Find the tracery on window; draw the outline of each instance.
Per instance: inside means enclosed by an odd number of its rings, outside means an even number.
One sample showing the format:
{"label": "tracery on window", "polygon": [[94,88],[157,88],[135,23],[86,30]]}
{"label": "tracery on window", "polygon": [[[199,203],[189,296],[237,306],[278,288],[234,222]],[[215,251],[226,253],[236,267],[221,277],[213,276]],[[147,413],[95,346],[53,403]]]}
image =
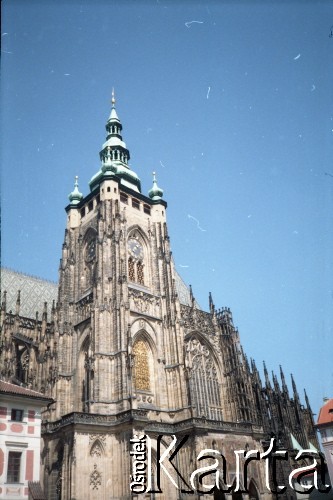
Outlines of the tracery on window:
{"label": "tracery on window", "polygon": [[29,351],[23,346],[19,344],[17,345],[16,346],[16,377],[20,382],[27,383],[28,379],[29,365],[30,356],[29,358]]}
{"label": "tracery on window", "polygon": [[128,260],[128,272],[129,280],[134,282],[135,280],[135,265],[134,260],[130,257]]}
{"label": "tracery on window", "polygon": [[150,390],[150,378],[148,356],[148,349],[146,343],[142,340],[138,340],[135,344],[133,348],[134,362],[134,380],[135,388],[139,390]]}
{"label": "tracery on window", "polygon": [[187,359],[187,366],[189,370],[190,384],[191,402],[197,409],[198,415],[218,420],[222,420],[221,396],[221,390],[218,375],[217,367],[211,353],[205,344],[201,343],[195,335],[186,343]]}
{"label": "tracery on window", "polygon": [[142,262],[138,261],[140,262],[137,262],[137,281],[140,285],[144,285],[144,271]]}
{"label": "tracery on window", "polygon": [[136,232],[128,239],[128,243],[127,245],[129,257],[128,260],[128,277],[131,282],[137,283],[141,285],[145,285],[144,266],[144,250],[141,239]]}

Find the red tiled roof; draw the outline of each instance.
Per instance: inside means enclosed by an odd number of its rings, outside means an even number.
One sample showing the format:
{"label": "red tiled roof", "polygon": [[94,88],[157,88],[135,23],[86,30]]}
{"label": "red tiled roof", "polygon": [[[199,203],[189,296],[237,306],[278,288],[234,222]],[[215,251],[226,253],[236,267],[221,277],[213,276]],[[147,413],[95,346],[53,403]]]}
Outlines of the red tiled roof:
{"label": "red tiled roof", "polygon": [[0,393],[5,394],[9,394],[16,395],[42,400],[46,402],[51,402],[52,398],[47,397],[46,395],[14,384],[0,380]]}
{"label": "red tiled roof", "polygon": [[293,469],[298,471],[293,474],[293,479],[297,479],[302,473],[302,478],[308,478],[314,475],[315,470],[316,471],[320,473],[320,469],[317,465],[313,470],[308,471],[308,473],[306,473],[300,469],[299,470],[295,469]]}
{"label": "red tiled roof", "polygon": [[323,425],[332,423],[333,426],[333,399],[330,399],[321,407],[318,418],[317,425]]}

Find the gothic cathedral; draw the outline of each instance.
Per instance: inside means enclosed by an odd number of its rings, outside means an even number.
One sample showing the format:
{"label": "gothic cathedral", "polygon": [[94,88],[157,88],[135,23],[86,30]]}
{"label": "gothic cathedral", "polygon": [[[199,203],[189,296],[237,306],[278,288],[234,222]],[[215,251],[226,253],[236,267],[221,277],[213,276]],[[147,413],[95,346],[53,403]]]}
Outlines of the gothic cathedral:
{"label": "gothic cathedral", "polygon": [[[101,168],[90,180],[90,193],[84,197],[79,190],[77,179],[66,210],[67,221],[60,265],[58,295],[52,305],[46,303],[41,315],[23,313],[23,289],[18,293],[14,309],[9,310],[7,293],[2,293],[2,325],[1,378],[23,384],[52,397],[54,401],[43,414],[41,468],[42,485],[48,500],[102,500],[140,498],[173,499],[198,498],[198,494],[189,494],[191,473],[200,466],[196,456],[205,448],[219,450],[227,460],[226,473],[219,484],[233,484],[236,479],[235,450],[261,450],[273,434],[284,449],[295,449],[295,442],[304,448],[318,447],[310,405],[306,396],[306,407],[302,405],[294,381],[292,395],[288,390],[282,370],[280,383],[275,375],[270,379],[266,369],[263,383],[253,359],[249,362],[241,347],[230,309],[216,309],[210,296],[210,312],[202,311],[176,271],[171,252],[166,216],[167,206],[155,177],[148,196],[142,194],[139,176],[128,166],[130,154],[122,137],[122,125],[118,117],[113,97],[111,113],[106,125],[106,140],[100,153]],[[132,470],[131,437],[148,435],[152,445],[153,493],[130,492]],[[264,463],[253,460],[249,465],[247,478],[240,477],[240,492],[214,492],[201,498],[228,499],[269,499],[272,495],[266,486]],[[172,435],[185,442],[174,461],[168,464],[170,479],[165,470],[156,478],[157,459],[171,443]],[[280,462],[278,470],[279,484],[287,484],[288,464]],[[296,498],[296,493],[288,489],[285,497]]]}

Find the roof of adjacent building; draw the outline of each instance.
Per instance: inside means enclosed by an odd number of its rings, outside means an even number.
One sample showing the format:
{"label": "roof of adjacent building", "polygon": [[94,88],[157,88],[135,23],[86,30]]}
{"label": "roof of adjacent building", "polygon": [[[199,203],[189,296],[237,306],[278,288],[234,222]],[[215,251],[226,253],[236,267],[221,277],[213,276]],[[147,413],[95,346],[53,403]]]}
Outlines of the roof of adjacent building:
{"label": "roof of adjacent building", "polygon": [[332,424],[333,426],[333,399],[330,399],[321,407],[318,418],[317,425],[323,425]]}
{"label": "roof of adjacent building", "polygon": [[58,287],[57,283],[11,270],[7,268],[1,268],[1,292],[7,291],[6,301],[7,305],[6,310],[15,313],[18,292],[20,289],[20,316],[31,318],[35,318],[37,311],[40,319],[43,312],[44,302],[47,302],[47,312],[50,314],[53,301],[57,302]]}
{"label": "roof of adjacent building", "polygon": [[52,398],[46,396],[45,394],[20,386],[1,380],[0,381],[0,394],[5,394],[18,396],[22,396],[28,398],[36,399],[46,401],[44,402],[49,402],[53,401]]}

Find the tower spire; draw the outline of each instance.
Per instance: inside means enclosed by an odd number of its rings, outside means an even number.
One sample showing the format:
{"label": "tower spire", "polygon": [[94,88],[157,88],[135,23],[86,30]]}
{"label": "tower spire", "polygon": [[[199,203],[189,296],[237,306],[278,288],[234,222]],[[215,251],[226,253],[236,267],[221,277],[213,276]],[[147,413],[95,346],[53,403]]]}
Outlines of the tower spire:
{"label": "tower spire", "polygon": [[117,132],[121,139],[120,133],[122,129],[122,124],[121,126],[120,120],[118,116],[116,111],[115,106],[116,101],[114,88],[112,88],[111,99],[111,110],[109,118],[106,127],[107,132],[108,130],[108,124],[111,120],[112,122],[116,121],[117,122],[119,126],[119,130],[117,130]]}
{"label": "tower spire", "polygon": [[141,183],[137,174],[129,167],[128,163],[130,159],[130,153],[122,137],[122,125],[117,113],[115,106],[116,102],[114,88],[112,88],[111,101],[111,111],[105,127],[107,134],[106,139],[99,154],[102,165],[101,169],[93,176],[89,184],[91,192],[97,188],[102,180],[116,176],[121,179],[122,184],[138,192],[141,192]]}

